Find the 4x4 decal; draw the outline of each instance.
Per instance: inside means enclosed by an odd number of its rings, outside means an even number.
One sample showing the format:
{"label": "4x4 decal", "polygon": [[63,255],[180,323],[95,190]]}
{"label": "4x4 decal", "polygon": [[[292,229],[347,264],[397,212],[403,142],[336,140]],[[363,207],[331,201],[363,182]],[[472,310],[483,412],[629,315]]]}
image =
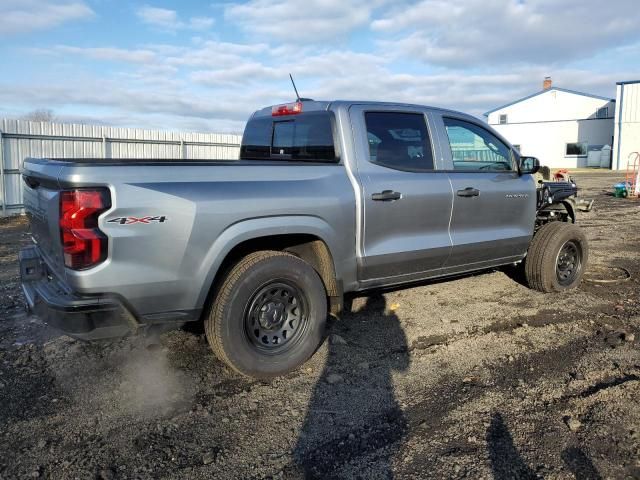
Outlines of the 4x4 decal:
{"label": "4x4 decal", "polygon": [[168,220],[166,216],[155,216],[135,217],[129,216],[131,217],[118,217],[111,219],[107,220],[107,223],[116,223],[122,225],[127,225],[139,223],[145,224],[158,223],[162,223]]}

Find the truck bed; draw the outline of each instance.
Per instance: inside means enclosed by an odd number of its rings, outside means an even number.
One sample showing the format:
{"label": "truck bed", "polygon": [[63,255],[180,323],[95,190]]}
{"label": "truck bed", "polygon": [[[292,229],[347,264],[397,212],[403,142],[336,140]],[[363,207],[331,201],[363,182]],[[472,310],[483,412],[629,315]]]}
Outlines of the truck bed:
{"label": "truck bed", "polygon": [[[194,319],[203,307],[216,270],[231,248],[243,242],[247,231],[262,232],[265,236],[287,234],[289,230],[321,238],[330,246],[337,265],[353,265],[354,271],[345,278],[355,278],[354,242],[356,225],[354,192],[343,166],[334,162],[197,160],[83,159],[28,159],[23,164],[25,204],[31,218],[34,237],[47,262],[50,271],[63,279],[73,290],[82,294],[108,294],[126,298],[135,316],[143,321],[177,318]],[[75,271],[64,268],[58,223],[61,189],[104,187],[111,193],[111,208],[99,217],[99,228],[109,239],[108,259],[103,263],[86,271]],[[120,222],[116,219],[143,219],[150,217],[165,217],[163,222]]]}

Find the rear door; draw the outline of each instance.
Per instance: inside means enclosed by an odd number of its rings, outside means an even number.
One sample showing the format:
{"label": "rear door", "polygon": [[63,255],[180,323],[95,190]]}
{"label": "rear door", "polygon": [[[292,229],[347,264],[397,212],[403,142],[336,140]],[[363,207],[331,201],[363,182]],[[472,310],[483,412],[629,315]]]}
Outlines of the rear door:
{"label": "rear door", "polygon": [[425,111],[416,107],[400,107],[355,105],[350,108],[350,118],[354,134],[356,157],[356,174],[361,185],[362,204],[361,249],[363,256],[359,261],[359,279],[369,284],[379,284],[431,276],[439,272],[448,256],[451,246],[448,230],[452,204],[452,190],[446,174],[437,172],[434,162],[433,148]]}
{"label": "rear door", "polygon": [[535,183],[530,175],[519,175],[514,153],[509,145],[479,121],[467,116],[444,113],[433,114],[440,139],[442,161],[446,166],[453,190],[453,208],[450,230],[452,245],[451,254],[445,265],[446,269],[469,270],[516,259],[524,255],[533,233],[536,208]]}

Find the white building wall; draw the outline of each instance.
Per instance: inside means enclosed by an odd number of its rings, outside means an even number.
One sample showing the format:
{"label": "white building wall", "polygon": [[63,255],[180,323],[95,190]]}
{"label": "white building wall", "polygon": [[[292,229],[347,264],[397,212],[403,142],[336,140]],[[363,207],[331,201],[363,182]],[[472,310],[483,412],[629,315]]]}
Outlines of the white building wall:
{"label": "white building wall", "polygon": [[[590,145],[607,145],[612,146],[614,133],[614,113],[616,102],[610,99],[594,97],[588,95],[551,88],[551,89],[491,112],[487,118],[488,123],[512,143],[520,146],[521,154],[538,157],[543,165],[553,168],[581,168],[587,166],[587,156],[566,155],[566,143],[580,143],[585,142]],[[597,111],[603,107],[607,107],[607,118],[597,119]],[[500,115],[507,115],[507,124],[500,124]]]}
{"label": "white building wall", "polygon": [[604,99],[558,90],[552,89],[492,112],[488,116],[488,124],[493,125],[499,124],[500,115],[507,114],[507,123],[571,120],[596,118],[597,109],[608,106],[608,116],[613,117],[615,105],[614,101],[610,99]]}
{"label": "white building wall", "polygon": [[611,145],[614,133],[613,122],[610,118],[599,120],[589,120],[550,122],[540,122],[515,124],[493,125],[495,129],[514,145],[520,145],[520,154],[537,157],[543,165],[553,168],[582,168],[587,166],[587,156],[566,156],[566,143],[586,142],[592,145]]}
{"label": "white building wall", "polygon": [[613,154],[613,169],[626,170],[629,157],[632,152],[640,152],[640,81],[632,83],[617,84],[617,103],[615,115],[615,129],[614,136],[615,140]]}

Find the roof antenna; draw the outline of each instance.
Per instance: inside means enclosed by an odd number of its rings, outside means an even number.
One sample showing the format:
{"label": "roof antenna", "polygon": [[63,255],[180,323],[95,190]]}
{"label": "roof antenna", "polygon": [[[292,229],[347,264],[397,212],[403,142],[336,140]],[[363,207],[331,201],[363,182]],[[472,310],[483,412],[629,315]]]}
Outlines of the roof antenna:
{"label": "roof antenna", "polygon": [[297,97],[296,100],[297,102],[301,101],[301,99],[298,92],[294,81],[291,73],[289,73],[290,79]]}

